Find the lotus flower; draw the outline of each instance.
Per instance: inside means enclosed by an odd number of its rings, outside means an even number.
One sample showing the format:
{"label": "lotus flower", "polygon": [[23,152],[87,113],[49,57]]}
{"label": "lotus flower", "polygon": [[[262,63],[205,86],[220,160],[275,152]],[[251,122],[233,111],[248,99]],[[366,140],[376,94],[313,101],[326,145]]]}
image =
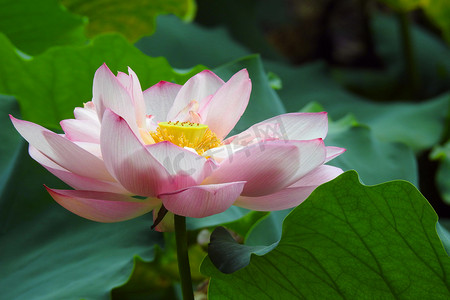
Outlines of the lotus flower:
{"label": "lotus flower", "polygon": [[299,205],[319,185],[336,177],[343,170],[323,164],[342,153],[345,149],[325,146],[323,140],[327,133],[327,113],[293,113],[281,115],[254,125],[237,135],[226,138],[246,109],[251,91],[251,82],[246,69],[241,70],[225,82],[209,70],[203,71],[192,77],[183,85],[162,81],[142,92],[136,73],[129,68],[129,75],[119,72],[116,77],[105,64],[96,71],[93,84],[93,100],[74,110],[75,119],[61,120],[62,136],[33,123],[11,117],[14,127],[30,143],[29,152],[33,159],[75,190],[46,189],[55,200],[69,211],[85,218],[100,222],[115,222],[129,220],[154,210],[154,219],[162,206],[171,213],[189,217],[200,218],[224,212],[232,205],[259,211],[281,210]]}

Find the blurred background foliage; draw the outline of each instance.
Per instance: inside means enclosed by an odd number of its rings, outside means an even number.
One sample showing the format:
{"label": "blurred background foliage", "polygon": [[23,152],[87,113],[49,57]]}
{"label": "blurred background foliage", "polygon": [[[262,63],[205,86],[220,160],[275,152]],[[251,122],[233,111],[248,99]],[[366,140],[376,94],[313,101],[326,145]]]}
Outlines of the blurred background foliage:
{"label": "blurred background foliage", "polygon": [[[28,157],[27,145],[12,127],[8,114],[35,122],[55,131],[60,130],[59,120],[72,118],[73,108],[91,99],[93,73],[105,61],[113,72],[125,71],[128,65],[137,73],[144,89],[161,80],[183,83],[192,75],[208,67],[225,80],[243,67],[249,70],[253,88],[249,107],[233,133],[240,132],[255,122],[286,112],[307,111],[329,111],[330,126],[326,144],[348,148],[347,152],[330,163],[346,170],[356,170],[362,183],[373,185],[397,179],[407,180],[420,190],[439,216],[439,236],[447,248],[445,227],[450,226],[450,105],[450,2],[445,0],[263,0],[175,0],[131,1],[97,0],[93,1],[73,0],[0,0],[0,123],[2,127],[0,153],[0,287],[5,299],[174,299],[179,297],[173,236],[150,231],[151,215],[116,224],[100,224],[79,218],[54,203],[41,184],[63,189],[63,184]],[[200,274],[199,267],[206,254],[205,242],[198,235],[202,227],[211,230],[219,224],[231,229],[239,241],[251,246],[270,246],[278,243],[283,232],[301,233],[292,220],[281,227],[288,212],[259,213],[233,207],[224,213],[206,218],[189,220],[192,270],[199,297],[205,296],[209,276],[216,276],[215,291],[227,290],[226,285],[220,286],[222,275],[213,270],[207,259]],[[430,209],[427,220],[412,221],[410,230],[436,222]],[[308,215],[307,206],[301,206],[292,213]],[[429,243],[435,250],[439,242],[437,236],[432,236]],[[437,231],[427,226],[427,237]],[[324,193],[335,188],[332,184],[324,187]],[[414,243],[419,245],[424,236],[417,236]],[[239,283],[241,279],[238,274],[232,282]],[[425,203],[419,196],[414,203]],[[343,182],[351,186],[353,178]],[[320,226],[334,226],[331,221]],[[363,225],[349,222],[356,228]]]}

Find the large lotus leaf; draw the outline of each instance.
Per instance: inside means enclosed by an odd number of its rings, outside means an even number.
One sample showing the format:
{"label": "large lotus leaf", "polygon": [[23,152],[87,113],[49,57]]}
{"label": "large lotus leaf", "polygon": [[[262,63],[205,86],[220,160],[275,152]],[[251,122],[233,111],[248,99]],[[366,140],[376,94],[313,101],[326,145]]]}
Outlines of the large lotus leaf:
{"label": "large lotus leaf", "polygon": [[0,93],[14,95],[19,102],[23,118],[41,125],[55,128],[59,126],[59,121],[68,118],[73,118],[72,112],[75,107],[81,106],[92,98],[92,83],[95,70],[105,62],[113,72],[122,71],[127,72],[127,66],[131,67],[138,75],[142,88],[145,89],[161,80],[172,81],[183,83],[191,76],[201,68],[198,68],[190,73],[182,74],[175,72],[163,57],[154,58],[146,56],[130,44],[120,35],[113,34],[100,36],[94,39],[92,43],[82,47],[68,47],[53,48],[31,60],[24,60],[18,56],[13,46],[4,36],[0,34],[0,55],[1,59],[0,74],[14,74],[10,76],[3,76],[0,81]]}
{"label": "large lotus leaf", "polygon": [[161,0],[157,1],[153,0],[141,0],[128,2],[115,0],[96,0],[92,1],[78,0],[61,0],[61,3],[67,7],[70,11],[79,15],[88,17],[89,23],[86,28],[88,36],[94,36],[100,33],[111,32],[118,32],[123,34],[129,41],[133,42],[145,35],[149,35],[153,33],[155,26],[155,19],[157,15],[162,14],[171,13],[176,15],[185,20],[190,20],[194,17],[196,6],[194,0]]}
{"label": "large lotus leaf", "polygon": [[[84,23],[81,17],[72,14],[62,7],[57,0],[43,0],[41,1],[27,0],[16,1],[12,0],[0,0],[0,31],[6,35],[18,49],[29,54],[34,55],[40,53],[53,46],[64,45],[80,45],[87,41],[84,35]],[[0,48],[6,47],[2,44]]]}
{"label": "large lotus leaf", "polygon": [[365,186],[360,183],[356,172],[350,171],[321,186],[303,203],[288,215],[283,224],[283,234],[277,248],[262,256],[252,256],[249,266],[232,274],[225,275],[215,268],[207,258],[202,265],[202,272],[210,276],[209,299],[308,299],[312,298],[327,299],[356,299],[368,297],[387,299],[447,299],[450,295],[450,261],[436,233],[437,216],[424,197],[409,183],[402,181],[395,181],[373,186]]}

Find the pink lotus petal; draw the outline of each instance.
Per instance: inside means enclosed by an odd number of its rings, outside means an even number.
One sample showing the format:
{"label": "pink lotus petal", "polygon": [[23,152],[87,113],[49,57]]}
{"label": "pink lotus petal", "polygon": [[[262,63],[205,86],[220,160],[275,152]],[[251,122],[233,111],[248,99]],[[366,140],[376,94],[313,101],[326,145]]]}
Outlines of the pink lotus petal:
{"label": "pink lotus petal", "polygon": [[316,186],[308,186],[304,187],[288,187],[281,190],[272,194],[256,197],[240,196],[233,205],[240,207],[257,211],[274,211],[286,209],[294,207],[300,205],[303,201],[307,199],[311,193],[315,190]]}
{"label": "pink lotus petal", "polygon": [[338,147],[328,146],[327,145],[326,150],[327,153],[325,163],[333,159],[346,151],[346,149]]}
{"label": "pink lotus petal", "polygon": [[301,178],[290,186],[289,187],[315,186],[317,186],[327,182],[335,178],[343,173],[342,169],[333,166],[325,165],[321,165],[310,172]]}
{"label": "pink lotus petal", "polygon": [[277,116],[266,120],[256,124],[239,134],[231,137],[225,140],[224,143],[227,144],[231,143],[245,145],[251,144],[254,141],[270,139],[291,140],[308,140],[320,138],[324,139],[326,137],[328,129],[328,121],[326,112],[322,112],[320,113],[290,113]]}
{"label": "pink lotus petal", "polygon": [[154,85],[143,92],[144,100],[146,108],[146,115],[152,115],[158,121],[167,121],[167,115],[174,102],[175,99],[182,86],[180,85],[164,81],[160,81],[159,83]]}
{"label": "pink lotus petal", "polygon": [[130,128],[125,120],[110,110],[106,110],[104,116],[102,123],[101,142],[101,150],[106,167],[127,190],[138,195],[151,197],[155,196],[169,184],[171,176],[164,166],[154,157],[138,139]]}
{"label": "pink lotus petal", "polygon": [[205,151],[203,155],[206,157],[209,157],[213,159],[217,162],[220,163],[225,159],[228,157],[232,156],[236,152],[246,147],[236,144],[226,144],[228,145],[224,145],[214,148]]}
{"label": "pink lotus petal", "polygon": [[227,157],[209,177],[205,179],[204,184],[229,182],[238,181],[245,181],[247,182],[243,191],[243,195],[252,196],[259,196],[272,193],[285,187],[292,183],[292,178],[298,171],[300,158],[301,154],[297,146],[283,141],[272,141],[263,143],[249,147],[243,148],[232,155]]}
{"label": "pink lotus petal", "polygon": [[189,79],[182,87],[176,97],[174,101],[173,105],[169,111],[167,116],[167,120],[175,120],[176,117],[193,99],[201,104],[203,99],[210,95],[214,94],[225,82],[212,72],[208,70],[204,70]]}
{"label": "pink lotus petal", "polygon": [[129,75],[123,72],[121,72],[119,71],[116,77],[121,84],[129,91],[130,91],[132,87],[131,79]]}
{"label": "pink lotus petal", "polygon": [[102,157],[101,148],[99,143],[80,142],[74,141],[76,142],[72,142],[81,148],[96,156],[101,159],[102,159]]}
{"label": "pink lotus petal", "polygon": [[[197,122],[204,124],[204,120],[206,120],[209,107],[211,101],[213,97],[213,95],[208,95],[210,96],[205,97],[201,103],[199,103],[199,107],[197,113],[196,113],[200,118],[200,122]],[[196,123],[197,123],[196,121],[192,120],[190,121]]]}
{"label": "pink lotus petal", "polygon": [[[87,177],[110,181],[115,181],[105,167],[104,162],[98,157],[99,151],[91,152],[76,144],[78,142],[72,142],[52,132],[43,132],[44,137],[50,147],[50,152],[43,151],[36,146],[36,148],[60,165],[71,172]],[[99,148],[99,144],[85,143],[95,147],[96,150]]]}
{"label": "pink lotus petal", "polygon": [[98,126],[100,126],[100,122],[98,118],[97,112],[93,109],[77,107],[74,110],[74,115],[77,120],[87,120],[92,121],[98,124]]}
{"label": "pink lotus petal", "polygon": [[135,133],[138,134],[138,129],[136,121],[135,109],[133,101],[130,94],[127,90],[114,75],[104,63],[95,73],[93,87],[93,103],[94,103],[100,120],[102,120],[105,110],[109,109],[124,118]]}
{"label": "pink lotus petal", "polygon": [[129,66],[128,68],[129,75],[122,72],[118,72],[117,78],[120,83],[124,86],[130,95],[135,108],[135,112],[137,125],[141,128],[145,128],[146,117],[144,99],[142,91],[139,80],[137,76],[133,70]]}
{"label": "pink lotus petal", "polygon": [[54,175],[70,186],[75,189],[108,192],[123,194],[131,194],[127,191],[117,182],[104,181],[86,177],[78,175],[68,171],[55,163],[31,145],[29,148],[29,153],[32,158],[40,164],[46,169]]}
{"label": "pink lotus petal", "polygon": [[304,176],[313,170],[320,166],[324,164],[326,157],[326,149],[324,143],[322,139],[314,139],[316,140],[294,141],[289,141],[289,143],[295,144],[298,148],[300,155],[299,167],[296,173],[291,179],[289,185],[297,181]]}
{"label": "pink lotus petal", "polygon": [[170,180],[165,185],[164,192],[176,190],[199,184],[217,168],[217,164],[212,160],[200,156],[195,152],[177,146],[169,142],[159,142],[159,143],[148,145],[146,147],[153,157],[166,169],[170,176]]}
{"label": "pink lotus petal", "polygon": [[71,172],[82,176],[109,181],[115,181],[108,172],[103,164],[102,160],[63,137],[60,136],[36,124],[26,121],[20,120],[10,116],[12,122],[18,132],[34,147],[56,163]]}
{"label": "pink lotus petal", "polygon": [[60,122],[60,124],[65,133],[66,138],[72,141],[78,141],[95,143],[99,143],[100,139],[100,123],[92,120],[86,120],[68,119]]}
{"label": "pink lotus petal", "polygon": [[232,76],[230,80],[225,83],[213,96],[209,103],[207,110],[206,118],[204,122],[219,138],[223,139],[234,127],[241,117],[247,107],[251,91],[251,82],[247,70],[243,69]]}
{"label": "pink lotus petal", "polygon": [[290,185],[314,169],[323,164],[326,153],[324,144],[322,139],[305,141],[270,141],[264,142],[248,147],[242,148],[226,158],[219,166],[219,168],[209,177],[205,179],[205,183],[213,183],[235,181],[248,181],[242,194],[245,196],[261,196],[273,193],[285,187]]}
{"label": "pink lotus petal", "polygon": [[60,171],[64,171],[68,172],[68,171],[50,159],[41,152],[31,145],[29,145],[29,154],[33,159],[44,167],[47,168],[55,169]]}
{"label": "pink lotus petal", "polygon": [[65,134],[58,135],[38,125],[11,117],[14,126],[30,144],[29,155],[49,171],[74,188],[74,191],[47,189],[53,198],[67,209],[88,219],[103,222],[115,222],[137,217],[153,209],[156,216],[163,204],[170,211],[156,229],[164,231],[173,229],[173,214],[191,217],[204,217],[223,212],[233,204],[257,210],[277,210],[292,207],[301,203],[319,185],[337,176],[343,170],[322,165],[327,161],[341,154],[345,149],[334,147],[325,147],[323,140],[328,132],[327,113],[297,113],[281,115],[256,124],[240,134],[227,139],[221,146],[208,150],[201,156],[193,149],[179,147],[167,141],[155,143],[150,132],[156,130],[159,121],[187,121],[206,124],[221,139],[227,136],[239,120],[247,106],[251,90],[251,82],[245,68],[232,76],[226,83],[210,71],[202,71],[190,79],[182,86],[162,81],[142,93],[137,75],[128,67],[129,75],[120,71],[116,77],[104,63],[95,73],[93,88],[93,99],[74,111],[75,119],[60,121]]}
{"label": "pink lotus petal", "polygon": [[317,168],[309,173],[294,184],[275,193],[258,197],[252,197],[240,196],[233,205],[253,210],[262,211],[272,211],[285,209],[297,206],[307,199],[314,189],[318,186],[335,178],[343,172],[341,169],[335,167],[323,165]]}
{"label": "pink lotus petal", "polygon": [[[193,100],[187,104],[173,119],[174,120],[182,122],[193,122],[193,120],[191,120],[192,115],[196,115],[201,121],[201,119],[197,112],[198,111],[200,106],[199,105],[198,101],[194,100]],[[205,97],[209,99],[209,96]]]}
{"label": "pink lotus petal", "polygon": [[128,220],[142,215],[149,212],[160,204],[159,199],[153,198],[148,198],[144,200],[139,200],[132,197],[113,193],[89,191],[71,190],[58,190],[45,187],[54,200],[68,210],[78,215],[87,219],[99,222],[116,222]]}
{"label": "pink lotus petal", "polygon": [[146,110],[143,93],[141,87],[138,77],[132,69],[128,67],[129,78],[131,79],[131,91],[130,89],[135,110],[135,114],[137,123],[139,128],[145,128],[146,126]]}
{"label": "pink lotus petal", "polygon": [[217,184],[193,186],[178,192],[158,195],[165,207],[171,212],[178,215],[197,218],[205,217],[223,212],[231,206],[242,191],[245,184],[245,182],[231,182],[229,183]]}
{"label": "pink lotus petal", "polygon": [[[145,134],[151,136],[149,132],[156,131],[157,127],[158,127],[158,123],[155,117],[156,116],[147,116],[146,123],[146,129],[142,129],[141,130],[141,137],[144,133],[143,134],[142,130],[144,130]],[[145,142],[145,144],[150,144],[147,142]]]}

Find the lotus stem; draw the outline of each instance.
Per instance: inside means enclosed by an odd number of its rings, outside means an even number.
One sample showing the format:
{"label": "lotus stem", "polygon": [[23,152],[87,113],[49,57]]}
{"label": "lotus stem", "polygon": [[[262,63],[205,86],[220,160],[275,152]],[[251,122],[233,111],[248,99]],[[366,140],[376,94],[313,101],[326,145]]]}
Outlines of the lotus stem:
{"label": "lotus stem", "polygon": [[177,253],[178,266],[181,283],[182,290],[183,300],[192,300],[194,299],[192,282],[191,277],[189,260],[188,253],[187,235],[186,226],[186,217],[182,216],[176,215],[174,217],[175,229],[175,233]]}

